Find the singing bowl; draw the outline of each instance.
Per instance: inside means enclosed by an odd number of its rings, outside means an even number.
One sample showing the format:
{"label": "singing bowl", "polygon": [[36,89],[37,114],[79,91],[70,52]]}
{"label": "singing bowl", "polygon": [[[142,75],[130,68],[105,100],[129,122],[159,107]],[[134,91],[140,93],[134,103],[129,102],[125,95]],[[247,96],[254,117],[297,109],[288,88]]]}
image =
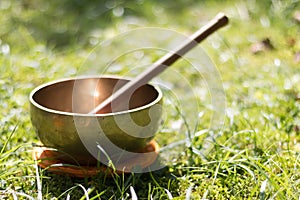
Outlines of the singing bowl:
{"label": "singing bowl", "polygon": [[115,145],[119,148],[133,152],[137,152],[145,147],[149,141],[153,138],[159,127],[161,120],[162,111],[161,107],[162,103],[162,92],[158,87],[148,84],[142,86],[136,90],[130,98],[129,107],[122,107],[117,110],[98,114],[88,114],[92,109],[112,94],[115,89],[128,82],[131,79],[109,76],[91,77],[72,78],[60,80],[44,84],[34,89],[30,94],[30,115],[33,126],[41,142],[44,146],[54,148],[69,155],[74,159],[80,163],[84,163],[88,160],[95,159],[95,157],[87,147],[87,144],[96,146],[96,144],[109,149],[111,145]]}

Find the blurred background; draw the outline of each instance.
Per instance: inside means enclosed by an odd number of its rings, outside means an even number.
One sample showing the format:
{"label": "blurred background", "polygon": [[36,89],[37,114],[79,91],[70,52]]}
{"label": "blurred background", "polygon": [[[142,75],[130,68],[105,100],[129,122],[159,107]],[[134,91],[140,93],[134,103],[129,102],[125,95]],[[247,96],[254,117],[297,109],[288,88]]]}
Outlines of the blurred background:
{"label": "blurred background", "polygon": [[[10,190],[22,192],[37,198],[37,174],[41,175],[43,182],[42,191],[46,199],[63,197],[76,186],[74,199],[79,199],[84,195],[76,183],[80,183],[91,190],[91,196],[113,199],[129,199],[129,186],[133,186],[138,195],[146,199],[154,197],[165,199],[169,197],[166,188],[175,198],[188,199],[187,197],[217,199],[247,198],[252,199],[299,199],[300,103],[300,0],[224,0],[154,0],[150,1],[142,0],[84,0],[0,0],[0,150],[0,197],[7,197]],[[101,59],[113,55],[115,49],[127,49],[126,42],[109,48],[98,48],[100,43],[123,33],[137,28],[152,27],[164,28],[186,36],[196,31],[219,12],[225,12],[231,23],[200,44],[204,58],[210,59],[217,70],[216,77],[220,78],[222,88],[226,97],[224,113],[225,117],[224,126],[219,130],[215,148],[203,159],[199,152],[203,146],[203,140],[209,133],[208,129],[214,110],[211,101],[211,95],[205,79],[187,61],[177,62],[172,75],[162,74],[160,78],[167,87],[164,94],[170,101],[165,101],[165,122],[156,138],[161,147],[169,153],[168,168],[153,174],[139,175],[128,175],[126,183],[121,177],[108,181],[101,176],[89,181],[74,179],[52,175],[42,171],[36,173],[31,155],[32,144],[39,141],[30,123],[28,95],[33,88],[45,82],[78,75],[85,67],[101,65]],[[126,76],[131,70],[131,64],[138,60],[144,61],[149,65],[165,52],[146,50],[121,57],[107,73]],[[196,121],[193,127],[189,127],[189,117]],[[177,105],[177,96],[183,101]],[[176,150],[179,145],[185,150]],[[181,110],[175,106],[183,106]],[[155,35],[150,38],[161,37]]]}
{"label": "blurred background", "polygon": [[290,19],[290,23],[292,23],[292,15],[298,5],[297,1],[258,1],[254,0],[240,1],[233,1],[189,0],[185,1],[181,0],[173,1],[169,0],[161,1],[156,0],[152,1],[138,0],[127,1],[119,0],[108,1],[100,0],[88,0],[84,1],[76,0],[55,0],[48,2],[37,0],[9,1],[7,0],[2,0],[0,4],[2,26],[0,35],[2,39],[11,38],[21,31],[17,29],[26,29],[29,34],[36,40],[46,42],[50,45],[61,48],[67,45],[88,45],[92,45],[96,43],[108,34],[108,28],[112,29],[116,28],[119,32],[132,28],[143,26],[154,26],[165,27],[180,30],[191,30],[196,29],[219,11],[225,11],[232,19],[247,21],[251,19],[255,19],[257,23],[261,23],[266,26],[271,23],[275,23],[275,16],[282,18]]}

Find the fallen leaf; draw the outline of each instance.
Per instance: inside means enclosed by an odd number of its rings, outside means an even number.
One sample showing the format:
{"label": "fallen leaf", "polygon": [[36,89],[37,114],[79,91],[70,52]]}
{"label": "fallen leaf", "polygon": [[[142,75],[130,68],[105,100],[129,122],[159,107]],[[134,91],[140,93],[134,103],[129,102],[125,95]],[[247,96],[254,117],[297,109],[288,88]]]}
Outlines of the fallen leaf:
{"label": "fallen leaf", "polygon": [[266,49],[270,49],[268,50],[274,49],[274,47],[271,42],[269,38],[267,38],[262,41],[262,42]]}
{"label": "fallen leaf", "polygon": [[299,51],[295,53],[294,59],[296,63],[300,63],[300,51]]}
{"label": "fallen leaf", "polygon": [[268,38],[263,39],[262,41],[255,43],[251,45],[251,52],[255,54],[262,52],[263,52],[274,49],[274,47],[271,42],[272,41]]}
{"label": "fallen leaf", "polygon": [[299,133],[300,132],[300,128],[299,125],[294,125],[294,127],[293,128],[296,133]]}
{"label": "fallen leaf", "polygon": [[293,17],[296,22],[300,23],[300,11],[297,11],[295,12]]}
{"label": "fallen leaf", "polygon": [[295,38],[289,38],[287,41],[287,45],[290,47],[294,47],[296,43],[297,42]]}

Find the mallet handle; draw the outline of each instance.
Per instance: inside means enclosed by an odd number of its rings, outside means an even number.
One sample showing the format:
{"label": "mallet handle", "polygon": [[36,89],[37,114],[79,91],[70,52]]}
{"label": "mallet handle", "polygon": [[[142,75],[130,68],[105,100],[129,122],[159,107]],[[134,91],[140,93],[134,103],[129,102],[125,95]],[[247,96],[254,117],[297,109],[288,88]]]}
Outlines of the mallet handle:
{"label": "mallet handle", "polygon": [[166,69],[166,68],[174,63],[186,53],[210,35],[220,28],[228,24],[228,19],[223,13],[219,13],[210,21],[204,26],[197,31],[192,35],[178,48],[173,51],[168,53],[153,64],[142,73],[132,80],[123,86],[91,111],[90,110],[89,114],[95,114],[102,111],[107,109],[113,102],[113,106],[117,106],[121,104],[127,98],[138,88],[143,85],[148,83],[151,79],[159,74]]}

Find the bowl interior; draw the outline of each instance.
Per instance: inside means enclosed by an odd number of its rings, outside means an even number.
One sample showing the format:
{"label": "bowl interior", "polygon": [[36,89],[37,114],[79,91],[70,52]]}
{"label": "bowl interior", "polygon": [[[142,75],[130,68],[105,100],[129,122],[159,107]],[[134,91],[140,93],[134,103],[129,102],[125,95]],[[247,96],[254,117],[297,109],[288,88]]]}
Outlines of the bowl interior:
{"label": "bowl interior", "polygon": [[[108,97],[116,90],[122,86],[129,81],[125,79],[105,77],[99,78],[84,78],[70,79],[62,81],[59,81],[41,86],[41,87],[34,91],[32,95],[32,99],[37,106],[52,110],[57,111],[72,113],[86,114]],[[124,102],[124,106],[118,107],[118,109],[112,111],[117,112],[123,111],[135,109],[149,104],[159,98],[159,91],[153,86],[148,84],[142,86],[136,90],[130,98],[129,103],[129,109],[128,108],[128,103]],[[107,110],[106,112],[111,112],[111,110]]]}

